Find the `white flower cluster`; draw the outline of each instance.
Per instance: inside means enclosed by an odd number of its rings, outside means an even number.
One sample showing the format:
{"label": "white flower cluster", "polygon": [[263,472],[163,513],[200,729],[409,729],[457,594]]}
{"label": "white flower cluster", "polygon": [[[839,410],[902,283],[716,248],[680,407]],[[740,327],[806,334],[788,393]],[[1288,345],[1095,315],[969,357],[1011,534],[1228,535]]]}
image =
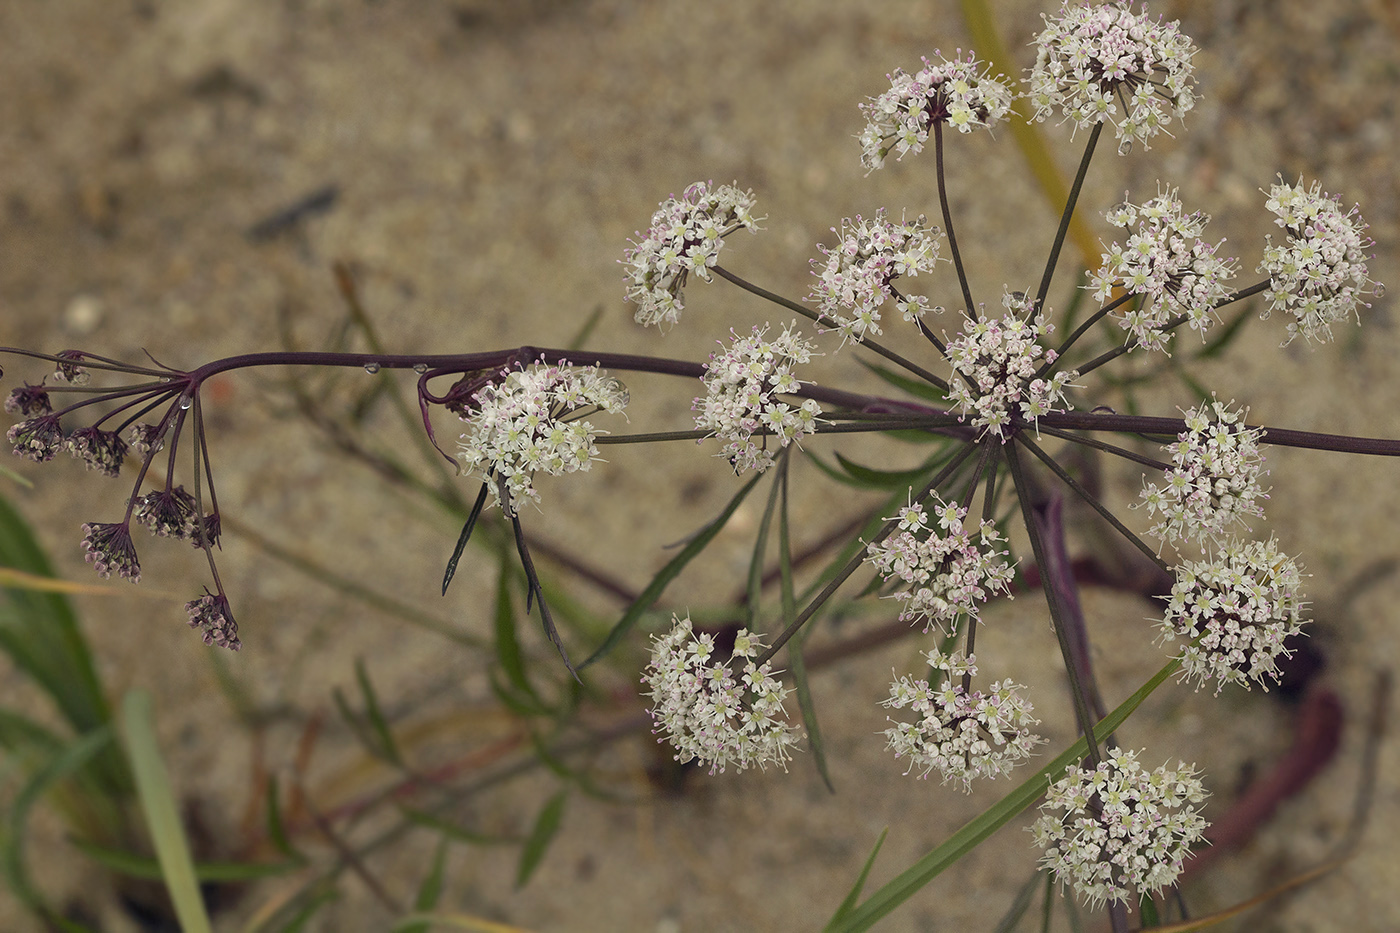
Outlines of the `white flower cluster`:
{"label": "white flower cluster", "polygon": [[889,721],[896,725],[884,732],[897,758],[909,757],[909,771],[919,768],[924,779],[936,768],[945,783],[951,780],[961,781],[964,792],[970,792],[973,779],[984,776],[993,778],[1005,775],[1031,755],[1035,747],[1045,741],[1030,731],[1039,721],[1032,716],[1033,706],[1018,693],[1025,688],[1008,680],[992,683],[989,694],[965,690],[961,682],[965,674],[977,674],[976,656],[946,655],[936,650],[924,653],[929,664],[946,675],[940,690],[934,691],[928,682],[904,676],[891,683],[889,699],[881,702],[888,709],[909,709],[920,717],[916,722]]}
{"label": "white flower cluster", "polygon": [[1216,693],[1227,683],[1237,683],[1248,688],[1251,679],[1267,688],[1265,677],[1277,678],[1277,657],[1288,654],[1283,640],[1302,631],[1301,571],[1293,559],[1279,552],[1273,539],[1267,542],[1231,543],[1214,560],[1186,562],[1176,568],[1176,579],[1161,626],[1163,642],[1180,639],[1186,643],[1179,657],[1183,659],[1183,679],[1196,679],[1198,689],[1208,678],[1217,680]]}
{"label": "white flower cluster", "polygon": [[898,531],[882,541],[869,546],[865,558],[886,581],[896,578],[908,585],[891,596],[902,604],[900,621],[923,621],[925,632],[937,622],[952,632],[960,616],[968,616],[976,623],[980,605],[996,592],[1007,592],[1014,573],[1004,558],[1009,552],[995,547],[1005,541],[992,522],[981,522],[975,542],[962,523],[967,511],[955,502],[945,502],[935,494],[937,531],[930,524],[928,516],[921,504],[913,503],[900,511]]}
{"label": "white flower cluster", "polygon": [[1078,373],[1072,370],[1054,373],[1049,379],[1035,377],[1039,359],[1054,362],[1057,354],[1040,346],[1038,338],[1053,332],[1053,326],[1040,314],[1032,314],[1032,301],[1024,296],[1008,293],[1002,300],[1008,312],[1002,319],[966,318],[963,335],[947,343],[948,356],[957,377],[950,380],[949,398],[973,423],[1005,440],[1018,410],[1021,417],[1034,421],[1040,416],[1055,410],[1056,401],[1064,402],[1064,389]]}
{"label": "white flower cluster", "polygon": [[[832,322],[843,338],[861,342],[867,333],[880,335],[881,305],[893,295],[891,281],[902,275],[913,277],[933,270],[939,258],[939,228],[929,225],[922,214],[913,222],[889,223],[884,209],[880,209],[873,220],[843,219],[839,233],[840,242],[830,249],[820,243],[817,248],[826,258],[824,264],[812,259],[817,283],[813,286],[809,300],[818,304],[821,317]],[[927,299],[921,296],[896,297],[896,307],[907,321],[912,321],[927,310]]]}
{"label": "white flower cluster", "polygon": [[[503,380],[476,391],[464,419],[470,426],[470,433],[463,434],[458,457],[466,469],[484,477],[495,501],[509,514],[515,514],[522,499],[540,500],[532,480],[536,471],[557,475],[588,469],[598,452],[592,441],[600,432],[578,415],[594,409],[620,414],[628,403],[628,393],[619,381],[600,372],[596,367],[575,368],[541,363],[503,373]],[[508,501],[502,503],[498,482],[505,483]]]}
{"label": "white flower cluster", "polygon": [[1036,38],[1037,60],[1030,77],[1030,99],[1038,122],[1055,109],[1082,129],[1107,121],[1114,126],[1122,154],[1127,152],[1135,138],[1145,143],[1194,107],[1192,54],[1196,51],[1189,38],[1179,32],[1177,23],[1148,20],[1146,12],[1133,13],[1127,2],[1074,6],[1065,3],[1058,17],[1045,17],[1046,29]]}
{"label": "white flower cluster", "polygon": [[703,281],[710,281],[709,267],[714,265],[726,235],[742,227],[755,234],[759,228],[752,212],[755,202],[752,192],[728,185],[713,186],[713,182],[696,182],[685,189],[681,198],[672,197],[661,203],[645,233],[639,232],[621,261],[627,268],[627,299],[637,305],[635,320],[643,325],[676,323],[683,308],[682,290],[691,271]]}
{"label": "white flower cluster", "polygon": [[[663,636],[653,636],[652,658],[642,677],[653,701],[652,717],[656,724],[655,733],[663,733],[676,749],[675,759],[683,763],[695,759],[709,765],[711,774],[733,765],[741,771],[752,765],[763,767],[769,762],[784,764],[790,757],[789,748],[798,742],[796,731],[786,723],[784,701],[789,690],[776,679],[769,663],[757,667],[752,660],[764,649],[759,637],[739,630],[729,664],[711,660],[714,650],[714,637],[706,633],[694,634],[690,618],[674,619],[673,631]],[[729,665],[743,661],[743,678],[736,678]]]}
{"label": "white flower cluster", "polygon": [[1126,901],[1136,893],[1153,892],[1174,883],[1193,844],[1201,841],[1207,824],[1195,806],[1207,796],[1194,768],[1181,763],[1173,770],[1163,766],[1150,773],[1141,767],[1132,751],[1118,750],[1092,770],[1070,767],[1059,781],[1052,783],[1040,808],[1044,811],[1032,828],[1036,847],[1046,850],[1042,862],[1062,885],[1068,884],[1095,909],[1107,901]]}
{"label": "white flower cluster", "polygon": [[1149,483],[1140,494],[1150,516],[1161,516],[1149,533],[1167,542],[1194,540],[1198,543],[1222,539],[1234,524],[1247,525],[1247,518],[1263,518],[1263,511],[1257,500],[1268,498],[1259,480],[1268,473],[1258,443],[1264,434],[1263,429],[1249,429],[1242,423],[1248,409],[1232,411],[1227,404],[1213,399],[1208,407],[1205,403],[1184,413],[1186,428],[1175,443],[1162,448],[1171,454],[1175,467],[1163,471],[1164,487]]}
{"label": "white flower cluster", "polygon": [[1307,340],[1331,340],[1331,324],[1357,315],[1357,305],[1370,307],[1363,297],[1383,294],[1383,286],[1370,278],[1365,252],[1374,242],[1363,233],[1367,228],[1356,206],[1344,215],[1336,198],[1323,193],[1318,181],[1305,190],[1301,177],[1297,186],[1286,185],[1281,180],[1268,191],[1267,209],[1277,215],[1276,223],[1288,233],[1284,243],[1275,247],[1270,236],[1258,271],[1270,275],[1269,309],[1291,313],[1296,319],[1288,323],[1285,345],[1302,333]]}
{"label": "white flower cluster", "polygon": [[1114,243],[1103,257],[1100,270],[1094,274],[1095,298],[1105,303],[1116,285],[1146,298],[1141,307],[1120,317],[1120,324],[1143,348],[1165,351],[1169,335],[1162,330],[1176,317],[1184,314],[1191,328],[1203,334],[1214,321],[1214,306],[1229,295],[1225,283],[1234,275],[1234,260],[1217,258],[1219,243],[1212,245],[1199,238],[1210,218],[1199,211],[1185,216],[1175,188],[1141,205],[1126,203],[1105,213],[1109,224],[1132,232],[1125,244]]}
{"label": "white flower cluster", "polygon": [[738,474],[753,468],[762,472],[774,463],[772,454],[753,438],[756,431],[768,432],[759,436],[765,441],[771,432],[782,448],[813,432],[821,410],[816,400],[806,399],[798,406],[777,399],[778,395],[796,394],[802,383],[792,375],[793,366],[807,363],[815,348],[789,325],[778,338],[768,339],[766,326],[755,326],[749,337],[734,336],[733,344],[723,353],[712,354],[702,377],[708,394],[695,399],[696,425],[726,441],[720,455],[728,458]]}
{"label": "white flower cluster", "polygon": [[990,77],[990,65],[978,62],[971,52],[964,61],[960,56],[949,62],[935,51],[936,61],[922,58],[924,67],[911,77],[899,68],[889,75],[890,89],[860,106],[868,121],[859,138],[863,146],[862,163],[870,171],[880,168],[892,149],[900,159],[907,152],[920,153],[933,124],[942,121],[966,134],[978,126],[991,127],[1008,113],[1014,94],[1003,76]]}

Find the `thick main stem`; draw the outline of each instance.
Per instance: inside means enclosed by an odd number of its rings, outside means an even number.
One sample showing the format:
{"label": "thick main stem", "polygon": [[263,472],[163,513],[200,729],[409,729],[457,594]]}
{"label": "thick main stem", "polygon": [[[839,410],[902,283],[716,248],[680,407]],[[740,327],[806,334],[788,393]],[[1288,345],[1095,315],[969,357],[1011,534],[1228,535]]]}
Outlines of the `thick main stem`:
{"label": "thick main stem", "polygon": [[1090,708],[1093,686],[1082,681],[1078,652],[1071,639],[1068,607],[1062,604],[1061,586],[1064,575],[1051,573],[1053,562],[1042,535],[1043,523],[1037,509],[1038,491],[1023,471],[1015,441],[1003,447],[1037,565],[1040,569],[1042,587],[1045,592],[1055,634],[1061,650],[1070,684],[1072,696],[1080,731],[1085,735],[1090,766],[1097,767],[1101,757],[1094,731],[1095,718],[1091,714]]}

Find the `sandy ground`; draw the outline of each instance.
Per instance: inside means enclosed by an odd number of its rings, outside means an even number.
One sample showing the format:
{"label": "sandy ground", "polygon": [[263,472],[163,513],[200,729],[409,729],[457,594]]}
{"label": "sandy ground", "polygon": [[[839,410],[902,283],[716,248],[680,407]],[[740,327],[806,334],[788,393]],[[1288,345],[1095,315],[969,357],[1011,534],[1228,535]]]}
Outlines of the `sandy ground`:
{"label": "sandy ground", "polygon": [[[856,100],[880,92],[885,72],[969,43],[951,0],[692,4],[614,0],[259,0],[0,3],[0,343],[54,349],[75,345],[134,361],[144,350],[175,367],[279,345],[326,346],[344,317],[330,264],[350,262],[389,350],[445,352],[566,343],[596,308],[605,312],[589,346],[701,359],[726,330],[768,317],[760,301],[720,286],[692,287],[686,321],[664,337],[630,322],[616,259],[662,197],[702,178],[754,187],[767,230],[734,242],[725,262],[781,294],[804,295],[814,246],[842,217],[883,207],[937,213],[931,159],[912,159],[865,178],[858,163]],[[806,759],[784,772],[692,778],[679,795],[661,795],[642,775],[655,756],[647,736],[616,744],[599,764],[613,802],[573,794],[558,841],[528,889],[513,891],[514,849],[455,847],[442,906],[539,930],[793,930],[817,927],[838,901],[883,826],[892,828],[871,884],[884,883],[1005,790],[962,794],[904,775],[877,737],[890,668],[914,669],[914,638],[814,675],[837,793],[828,795]],[[1303,174],[1364,207],[1376,245],[1375,277],[1396,284],[1399,31],[1388,0],[1180,3],[1155,5],[1197,40],[1202,103],[1184,135],[1122,160],[1105,153],[1088,187],[1090,205],[1152,195],[1160,178],[1211,214],[1248,276],[1270,224],[1258,188]],[[306,722],[329,716],[310,772],[326,806],[384,785],[383,774],[354,770],[354,746],[332,713],[331,688],[353,686],[353,658],[364,657],[394,712],[423,727],[425,755],[490,749],[509,729],[490,709],[485,658],[330,592],[231,533],[220,558],[246,643],[227,675],[268,717],[260,760],[286,778]],[[1390,577],[1347,604],[1348,580],[1400,549],[1394,464],[1286,450],[1273,459],[1269,530],[1306,563],[1328,674],[1351,714],[1337,761],[1253,840],[1190,890],[1198,912],[1238,902],[1324,857],[1345,827],[1362,752],[1359,723],[1374,671],[1396,664],[1399,579]],[[331,447],[291,414],[276,375],[246,374],[210,387],[213,456],[227,513],[271,539],[480,634],[489,634],[492,566],[466,566],[446,603],[434,596],[454,527]],[[87,628],[114,696],[131,686],[154,690],[167,752],[182,792],[198,802],[215,853],[243,838],[256,745],[220,689],[209,654],[184,628],[179,604],[196,593],[206,573],[192,556],[155,543],[144,548],[143,595],[82,601]],[[594,554],[636,587],[736,489],[724,465],[684,444],[656,451],[622,450],[580,482],[549,484],[531,530]],[[1250,329],[1232,357],[1199,375],[1261,423],[1369,435],[1400,435],[1399,339],[1385,298],[1334,346],[1278,350],[1278,321]],[[1034,283],[1055,219],[1028,182],[1010,137],[957,139],[948,180],[978,294]],[[1289,710],[1261,693],[1216,698],[1163,689],[1123,736],[1152,760],[1185,757],[1205,770],[1218,809],[1289,743]],[[1339,872],[1236,926],[1237,930],[1377,931],[1397,928],[1397,745],[1380,755],[1380,783],[1363,852]],[[990,929],[1034,867],[1021,819],[904,906],[887,930]],[[111,520],[122,494],[72,463],[12,461],[34,488],[3,487],[32,520],[65,576],[88,581],[77,544],[82,520]],[[1042,604],[1027,597],[991,612],[979,654],[1034,690],[1052,743],[1067,740],[1069,719]],[[1085,597],[1106,695],[1116,703],[1160,665],[1142,601],[1091,591]],[[44,888],[60,901],[82,898],[108,931],[132,930],[94,869],[63,845],[60,825],[41,820],[31,846]],[[521,832],[557,781],[539,774],[476,798],[457,816],[485,832]],[[679,609],[730,590],[759,506],[743,511],[709,563],[666,597]],[[687,426],[691,390],[634,381],[633,430]],[[386,929],[392,916],[351,877],[315,929]],[[370,862],[393,899],[409,899],[432,854],[423,835]],[[339,193],[331,207],[264,241],[246,235],[253,225],[328,185]],[[994,5],[1021,67],[1039,7],[1010,0]],[[829,520],[831,490],[803,472],[797,517],[815,535]],[[638,710],[622,674],[604,674],[603,727]],[[217,921],[230,931],[286,887],[258,887]],[[865,379],[845,352],[826,359],[823,381]],[[382,403],[369,416],[377,444],[403,445]],[[1063,166],[1078,158],[1066,129],[1050,129]],[[957,301],[951,274],[929,289],[935,303]],[[1136,475],[1113,476],[1120,504],[1135,495]],[[7,363],[6,388],[41,371]],[[26,927],[0,898],[0,929]],[[6,699],[34,701],[7,671]],[[340,381],[340,393],[364,391],[357,373]],[[1162,413],[1191,400],[1164,391]]]}

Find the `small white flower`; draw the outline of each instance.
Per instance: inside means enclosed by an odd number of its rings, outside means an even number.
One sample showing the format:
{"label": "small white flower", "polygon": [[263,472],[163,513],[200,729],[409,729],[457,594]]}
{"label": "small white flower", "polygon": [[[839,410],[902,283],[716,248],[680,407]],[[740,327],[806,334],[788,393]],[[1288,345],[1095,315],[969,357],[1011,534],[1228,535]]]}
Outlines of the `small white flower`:
{"label": "small white flower", "polygon": [[1034,422],[1039,416],[1057,410],[1056,403],[1064,403],[1064,390],[1078,374],[1074,370],[1057,372],[1048,379],[1036,377],[1040,359],[1053,363],[1056,353],[1041,346],[1037,339],[1054,331],[1043,315],[1032,313],[1032,301],[1022,295],[1006,293],[1002,302],[1008,313],[1000,319],[965,319],[963,335],[947,343],[947,352],[956,376],[950,380],[949,400],[961,409],[964,418],[1007,441],[1012,424],[1019,418]]}
{"label": "small white flower", "polygon": [[1249,687],[1251,679],[1267,689],[1267,678],[1278,679],[1277,658],[1288,653],[1283,640],[1301,631],[1305,621],[1302,617],[1301,572],[1293,559],[1281,553],[1272,539],[1267,542],[1228,543],[1212,561],[1186,562],[1176,569],[1176,582],[1168,599],[1166,613],[1160,625],[1162,642],[1184,641],[1182,679],[1195,679],[1198,688],[1208,679],[1216,680],[1216,694],[1227,682]]}
{"label": "small white flower", "polygon": [[1159,517],[1148,533],[1168,542],[1220,540],[1237,524],[1248,528],[1247,518],[1263,518],[1263,511],[1257,500],[1269,498],[1259,480],[1268,474],[1259,445],[1265,431],[1246,428],[1243,421],[1249,409],[1233,410],[1214,398],[1209,406],[1205,404],[1185,412],[1186,427],[1175,443],[1162,448],[1172,454],[1174,468],[1163,471],[1164,486],[1146,485],[1140,495],[1151,517]]}
{"label": "small white flower", "polygon": [[1037,848],[1046,850],[1041,862],[1061,885],[1068,884],[1095,910],[1106,901],[1123,902],[1138,894],[1158,891],[1176,881],[1193,844],[1200,842],[1208,823],[1199,815],[1197,806],[1207,796],[1194,768],[1180,762],[1175,770],[1163,766],[1150,773],[1138,765],[1136,753],[1119,749],[1092,770],[1071,766],[1062,778],[1050,785],[1037,822],[1031,827]]}
{"label": "small white flower", "polygon": [[880,704],[891,709],[909,708],[920,717],[911,723],[889,719],[895,725],[884,732],[897,758],[909,758],[908,773],[918,768],[924,778],[937,769],[944,783],[961,780],[964,792],[970,792],[972,781],[978,777],[998,777],[1006,774],[1031,755],[1035,747],[1045,741],[1030,731],[1039,721],[1032,716],[1033,708],[1018,692],[1026,688],[1007,680],[992,684],[989,693],[965,690],[961,682],[964,674],[976,675],[976,657],[930,651],[924,655],[933,668],[944,671],[944,682],[938,691],[932,690],[928,681],[903,676],[890,684],[890,697]]}
{"label": "small white flower", "polygon": [[[901,276],[913,277],[932,272],[939,258],[941,232],[921,215],[913,222],[889,223],[884,209],[880,209],[873,220],[843,219],[837,243],[831,249],[819,243],[818,248],[826,261],[812,260],[816,280],[808,300],[818,304],[822,318],[832,323],[843,338],[859,342],[869,333],[878,336],[881,332],[881,306],[893,296],[892,281]],[[908,322],[927,310],[927,300],[921,296],[906,296],[896,300],[896,307]]]}
{"label": "small white flower", "polygon": [[725,236],[742,227],[755,234],[759,228],[752,212],[755,202],[752,192],[725,185],[714,187],[712,182],[696,182],[685,189],[681,198],[672,197],[661,203],[645,233],[639,232],[621,261],[627,268],[627,300],[637,305],[635,320],[644,325],[675,324],[683,307],[682,290],[692,272],[702,280],[709,281]]}
{"label": "small white flower", "polygon": [[884,540],[868,547],[865,559],[886,581],[897,579],[906,585],[890,596],[904,605],[899,616],[900,621],[923,622],[925,632],[936,623],[952,631],[960,617],[969,616],[975,625],[981,605],[997,592],[1007,592],[1014,571],[1004,559],[1009,551],[996,547],[1006,541],[990,521],[979,524],[976,543],[963,526],[966,511],[954,502],[946,503],[935,494],[931,501],[936,502],[937,531],[929,527],[922,508],[914,504],[899,513],[901,529]]}
{"label": "small white flower", "polygon": [[891,89],[859,106],[868,121],[859,138],[863,146],[862,163],[870,171],[881,167],[891,150],[900,158],[907,152],[920,152],[935,122],[944,122],[966,134],[978,126],[990,128],[1008,113],[1014,95],[1003,76],[991,77],[989,65],[978,62],[971,52],[964,61],[959,50],[958,57],[950,61],[935,52],[936,62],[923,57],[923,68],[912,76],[897,68],[889,77]]}
{"label": "small white flower", "polygon": [[1119,152],[1126,153],[1135,139],[1145,143],[1195,106],[1192,57],[1196,50],[1189,39],[1178,31],[1178,22],[1151,21],[1144,10],[1135,14],[1126,2],[1071,7],[1066,1],[1058,17],[1043,16],[1047,28],[1036,38],[1037,60],[1030,77],[1030,99],[1038,122],[1055,110],[1082,129],[1097,123],[1111,122],[1120,141]]}
{"label": "small white flower", "polygon": [[1276,222],[1288,235],[1283,243],[1275,247],[1270,236],[1258,271],[1269,274],[1271,285],[1265,317],[1273,310],[1289,312],[1295,319],[1288,323],[1285,345],[1301,334],[1308,340],[1331,341],[1331,324],[1353,316],[1359,321],[1358,306],[1371,307],[1363,298],[1383,294],[1383,286],[1370,278],[1365,251],[1375,244],[1364,232],[1367,228],[1356,206],[1344,215],[1337,199],[1322,192],[1318,181],[1305,190],[1301,177],[1297,186],[1284,185],[1282,179],[1269,190],[1266,207],[1277,216]]}
{"label": "small white flower", "polygon": [[[765,471],[773,462],[773,456],[764,445],[771,434],[782,448],[814,432],[821,409],[816,400],[806,399],[798,406],[779,400],[777,395],[795,393],[802,383],[792,375],[793,366],[808,363],[815,347],[793,329],[796,324],[787,326],[779,337],[767,339],[768,325],[754,327],[750,337],[735,336],[731,347],[722,353],[712,354],[702,378],[708,394],[695,399],[696,425],[727,441],[720,454],[730,460],[737,474],[750,469]],[[760,431],[768,432],[759,436],[763,444],[755,442],[754,433]]]}
{"label": "small white flower", "polygon": [[[713,635],[694,633],[691,620],[673,617],[674,627],[665,636],[653,636],[652,657],[642,677],[653,703],[654,733],[663,734],[676,749],[675,759],[683,763],[695,759],[709,765],[711,774],[733,765],[741,771],[754,764],[764,768],[771,761],[784,766],[790,758],[789,748],[798,742],[797,731],[787,723],[784,701],[789,689],[776,679],[769,663],[757,667],[751,660],[764,650],[760,637],[740,629],[729,663],[709,662],[714,649]],[[743,662],[742,676],[737,678],[731,666]]]}
{"label": "small white flower", "polygon": [[[471,429],[463,435],[458,458],[467,470],[475,472],[486,480],[494,501],[509,514],[516,514],[521,499],[540,499],[532,481],[535,471],[558,475],[588,469],[598,452],[592,441],[601,432],[578,415],[593,409],[615,414],[624,411],[629,395],[620,382],[601,373],[596,367],[577,368],[539,363],[523,369],[503,372],[502,380],[476,391],[463,417]],[[503,479],[509,500],[501,503],[498,481]]]}
{"label": "small white flower", "polygon": [[1122,315],[1118,322],[1142,347],[1165,351],[1169,337],[1162,329],[1177,316],[1185,315],[1191,328],[1202,334],[1215,322],[1214,307],[1229,294],[1225,283],[1234,275],[1235,260],[1216,257],[1220,243],[1213,245],[1199,238],[1210,218],[1199,211],[1186,216],[1174,188],[1139,206],[1127,202],[1105,213],[1110,224],[1132,232],[1125,244],[1113,243],[1102,257],[1100,270],[1094,274],[1095,297],[1101,302],[1107,301],[1115,286],[1146,299],[1139,310]]}

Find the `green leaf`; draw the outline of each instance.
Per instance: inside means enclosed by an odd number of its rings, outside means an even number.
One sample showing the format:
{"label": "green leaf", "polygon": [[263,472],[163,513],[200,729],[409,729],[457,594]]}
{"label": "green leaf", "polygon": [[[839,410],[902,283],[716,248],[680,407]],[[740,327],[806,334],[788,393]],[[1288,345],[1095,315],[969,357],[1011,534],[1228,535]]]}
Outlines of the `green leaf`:
{"label": "green leaf", "polygon": [[292,858],[304,860],[303,856],[295,848],[287,837],[280,804],[280,786],[275,775],[269,775],[266,791],[266,830],[268,838],[279,852]]}
{"label": "green leaf", "polygon": [[1139,901],[1139,910],[1140,928],[1145,929],[1160,926],[1161,924],[1155,901],[1150,893],[1142,892]]}
{"label": "green leaf", "polygon": [[518,865],[515,887],[519,889],[525,886],[541,862],[560,826],[569,790],[565,788],[550,798],[540,812],[523,847]]}
{"label": "green leaf", "polygon": [[172,786],[156,740],[150,694],[141,690],[131,690],[123,697],[122,718],[128,756],[148,829],[155,848],[167,890],[184,933],[211,933],[210,923],[201,894]]}
{"label": "green leaf", "polygon": [[584,346],[602,319],[605,312],[604,305],[598,304],[576,333],[564,346],[569,350],[578,350]]}
{"label": "green leaf", "polygon": [[[200,883],[238,883],[285,875],[304,867],[304,860],[295,859],[272,863],[234,862],[201,862],[193,866],[194,875]],[[115,873],[143,880],[160,880],[164,875],[164,869],[158,859],[94,843],[74,839],[69,842],[82,853]]]}
{"label": "green leaf", "polygon": [[[781,484],[776,480],[772,485],[766,507],[755,540],[747,581],[746,627],[751,632],[757,631],[760,618],[762,595],[762,585],[768,538]],[[780,455],[786,464],[791,447],[784,449]]]}
{"label": "green leaf", "polygon": [[[838,919],[833,916],[826,929],[830,931],[855,931],[866,930],[924,887],[946,868],[957,861],[1042,796],[1050,782],[1087,754],[1087,743],[1082,736],[1079,740],[987,810],[966,824],[951,837],[877,891],[860,907]],[[1093,730],[1100,743],[1116,731],[1153,691],[1179,669],[1181,660],[1172,660],[1137,691],[1101,721]]]}
{"label": "green leaf", "polygon": [[853,911],[866,882],[870,871],[882,847],[888,833],[888,827],[884,827],[877,839],[873,848],[855,882],[845,898],[840,904],[828,925],[829,930],[832,925],[841,921]]}
{"label": "green leaf", "polygon": [[474,832],[427,812],[407,807],[400,806],[399,811],[405,819],[424,828],[437,832],[450,840],[471,845],[505,845],[519,842],[519,838],[495,836]]}
{"label": "green leaf", "polygon": [[905,470],[881,470],[861,465],[846,457],[838,451],[833,451],[834,456],[844,470],[853,478],[861,481],[872,487],[891,489],[918,485],[942,456],[938,456],[916,468]]}
{"label": "green leaf", "polygon": [[1036,869],[1018,892],[1012,903],[995,928],[995,933],[1013,933],[1029,909],[1036,892],[1041,886],[1041,872]]}
{"label": "green leaf", "polygon": [[[90,651],[67,599],[61,594],[5,586],[5,604],[0,612],[0,649],[47,693],[74,732],[80,734],[106,726],[112,717]],[[0,497],[0,565],[42,577],[54,578],[52,570],[24,520]],[[110,777],[129,789],[129,779],[118,767]]]}
{"label": "green leaf", "polygon": [[357,657],[355,661],[355,673],[365,706],[365,714],[385,758],[397,767],[404,768],[404,762],[391,729],[384,716],[362,657]]}
{"label": "green leaf", "polygon": [[[439,841],[429,873],[424,879],[415,898],[414,913],[425,913],[431,911],[436,907],[442,893],[448,840],[444,835]],[[394,927],[404,933],[428,933],[430,922],[422,921]]]}
{"label": "green leaf", "polygon": [[1215,330],[1214,335],[1195,356],[1196,359],[1208,359],[1220,356],[1237,337],[1243,327],[1253,316],[1253,301],[1246,301],[1234,318]]}
{"label": "green leaf", "polygon": [[24,848],[27,837],[27,820],[33,808],[45,794],[54,789],[65,779],[79,774],[88,763],[109,745],[112,735],[109,728],[94,730],[66,746],[36,769],[14,797],[3,816],[4,822],[3,847],[0,851],[0,865],[9,889],[31,910],[44,915],[51,915],[41,894],[32,886],[25,863]]}
{"label": "green leaf", "polygon": [[697,533],[675,557],[663,567],[610,631],[601,646],[578,667],[583,669],[610,653],[630,631],[645,612],[651,608],[671,581],[675,579],[694,558],[704,550],[723,528],[763,474],[757,474],[739,490],[720,514]]}
{"label": "green leaf", "polygon": [[442,587],[442,594],[446,595],[449,585],[455,574],[458,565],[484,507],[488,494],[488,484],[483,482],[471,511],[460,533],[451,555],[446,565]]}
{"label": "green leaf", "polygon": [[946,405],[947,399],[942,390],[920,379],[915,379],[856,356],[856,361],[886,382],[914,396]]}
{"label": "green leaf", "polygon": [[546,705],[536,692],[529,680],[517,634],[515,613],[510,591],[512,576],[512,566],[503,552],[501,557],[497,588],[494,621],[495,651],[498,664],[508,683],[528,700],[521,703],[526,706],[533,705],[537,714],[546,709]]}
{"label": "green leaf", "polygon": [[[824,749],[824,745],[808,680],[802,649],[815,626],[807,625],[790,640],[787,654],[789,671],[793,678],[794,687],[816,768],[829,792],[835,793]],[[779,485],[782,491],[779,530],[779,563],[783,619],[785,628],[796,618],[797,612],[792,569],[788,490],[788,460],[784,459],[779,477]]]}

